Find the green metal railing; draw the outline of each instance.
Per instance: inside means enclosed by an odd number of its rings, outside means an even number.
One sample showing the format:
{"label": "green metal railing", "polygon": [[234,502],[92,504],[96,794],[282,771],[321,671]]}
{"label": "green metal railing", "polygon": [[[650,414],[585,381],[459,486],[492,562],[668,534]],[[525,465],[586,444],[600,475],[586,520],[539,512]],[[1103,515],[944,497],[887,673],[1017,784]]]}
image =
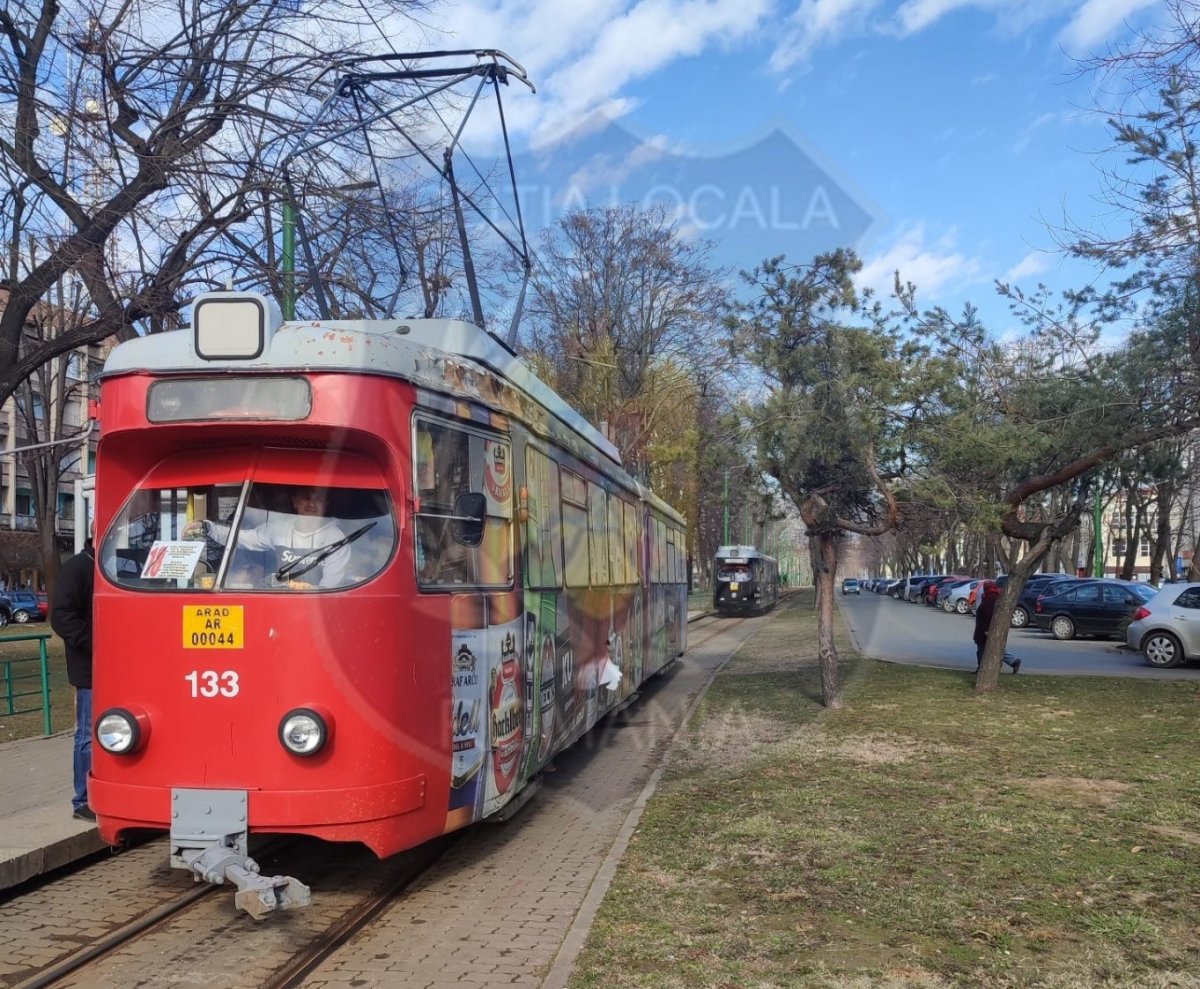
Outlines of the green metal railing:
{"label": "green metal railing", "polygon": [[[6,714],[12,715],[42,711],[44,732],[48,737],[52,732],[48,653],[47,644],[50,632],[34,632],[17,635],[6,635],[0,638],[0,642],[38,641],[38,657],[0,660],[0,689],[3,693],[3,703]],[[26,699],[36,697],[40,701],[35,705],[26,707],[18,705],[31,702]],[[25,670],[34,664],[38,665],[36,669]],[[31,682],[37,682],[37,686],[31,686]]]}

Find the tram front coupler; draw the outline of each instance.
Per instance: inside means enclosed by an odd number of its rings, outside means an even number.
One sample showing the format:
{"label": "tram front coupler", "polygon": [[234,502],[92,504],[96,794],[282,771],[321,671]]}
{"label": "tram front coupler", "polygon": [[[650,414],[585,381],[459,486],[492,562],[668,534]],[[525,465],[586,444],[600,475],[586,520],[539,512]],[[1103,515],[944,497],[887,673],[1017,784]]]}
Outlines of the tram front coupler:
{"label": "tram front coupler", "polygon": [[279,875],[271,877],[262,876],[255,861],[232,848],[213,845],[204,850],[196,849],[181,850],[179,856],[199,880],[218,885],[229,882],[238,888],[234,900],[236,908],[246,911],[256,920],[261,920],[277,909],[289,910],[308,905],[312,901],[309,887],[292,877]]}
{"label": "tram front coupler", "polygon": [[247,791],[174,789],[172,793],[171,866],[191,871],[197,880],[219,885],[229,882],[237,887],[235,906],[259,921],[277,909],[291,910],[311,903],[311,892],[308,886],[289,876],[262,877],[259,866],[248,854]]}

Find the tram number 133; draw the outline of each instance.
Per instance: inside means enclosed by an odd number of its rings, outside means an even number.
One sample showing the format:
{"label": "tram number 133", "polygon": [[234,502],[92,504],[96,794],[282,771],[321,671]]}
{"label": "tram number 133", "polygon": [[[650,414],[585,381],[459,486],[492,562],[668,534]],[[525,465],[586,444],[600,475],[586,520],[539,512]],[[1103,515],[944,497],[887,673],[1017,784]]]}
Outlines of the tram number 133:
{"label": "tram number 133", "polygon": [[193,670],[184,676],[185,681],[190,684],[190,697],[195,698],[199,697],[208,698],[213,698],[218,696],[233,697],[239,693],[239,684],[237,671],[233,671]]}

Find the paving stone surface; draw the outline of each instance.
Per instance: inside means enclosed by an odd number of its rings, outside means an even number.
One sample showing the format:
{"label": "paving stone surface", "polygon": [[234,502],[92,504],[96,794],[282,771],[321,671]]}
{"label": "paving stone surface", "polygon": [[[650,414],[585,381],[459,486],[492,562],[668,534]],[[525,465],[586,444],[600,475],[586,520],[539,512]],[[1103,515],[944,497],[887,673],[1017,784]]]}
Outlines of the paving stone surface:
{"label": "paving stone surface", "polygon": [[534,800],[506,825],[480,825],[463,835],[451,851],[399,903],[309,977],[306,989],[359,989],[370,986],[402,986],[406,989],[477,989],[500,985],[543,988],[560,948],[637,798],[662,758],[693,699],[729,653],[767,619],[753,619],[707,639],[708,631],[691,633],[696,644],[684,660],[644,691],[641,699],[612,725],[604,724],[561,758]]}

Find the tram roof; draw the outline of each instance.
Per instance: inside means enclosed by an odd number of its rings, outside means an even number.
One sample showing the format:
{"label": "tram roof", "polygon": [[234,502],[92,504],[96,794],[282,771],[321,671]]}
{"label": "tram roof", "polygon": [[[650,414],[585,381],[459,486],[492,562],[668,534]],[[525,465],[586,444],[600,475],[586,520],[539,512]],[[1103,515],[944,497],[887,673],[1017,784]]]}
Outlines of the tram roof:
{"label": "tram roof", "polygon": [[739,545],[734,544],[718,546],[714,559],[720,560],[725,559],[749,559],[754,558],[773,559],[752,545]]}
{"label": "tram roof", "polygon": [[[197,298],[194,313],[206,302],[254,301],[265,314],[261,351],[254,357],[200,355],[198,322],[182,330],[142,336],[119,344],[110,353],[104,367],[103,377],[140,371],[167,373],[298,371],[352,372],[398,377],[427,389],[483,403],[535,424],[549,413],[619,468],[623,466],[616,446],[538,377],[516,355],[474,324],[455,319],[283,320],[275,302],[255,293],[211,292]],[[673,516],[677,512],[630,476],[639,495]]]}

